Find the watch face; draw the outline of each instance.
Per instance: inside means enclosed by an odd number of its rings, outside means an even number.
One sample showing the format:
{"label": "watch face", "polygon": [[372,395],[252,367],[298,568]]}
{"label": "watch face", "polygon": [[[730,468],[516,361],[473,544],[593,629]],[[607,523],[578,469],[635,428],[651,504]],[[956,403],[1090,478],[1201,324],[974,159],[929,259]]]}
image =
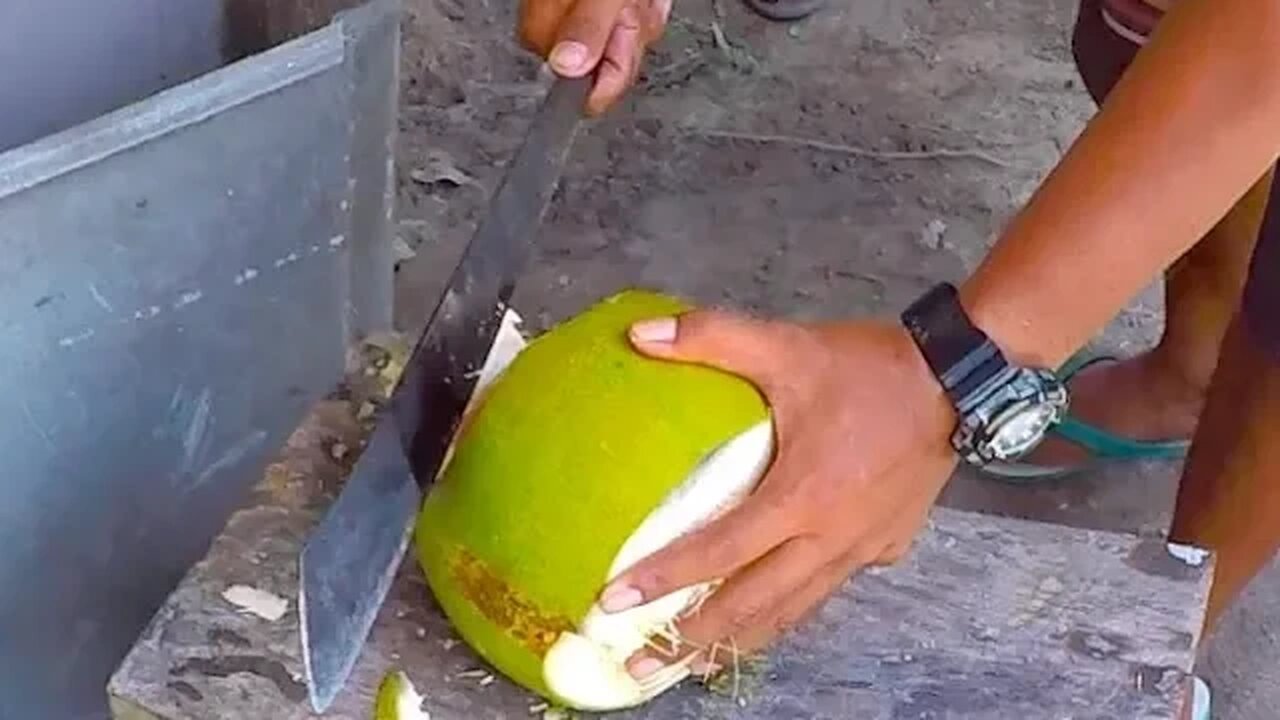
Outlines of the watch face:
{"label": "watch face", "polygon": [[1034,448],[1045,435],[1050,427],[1058,418],[1059,406],[1051,402],[1039,402],[1014,407],[993,422],[987,445],[990,455],[996,459],[1007,460],[1016,458]]}

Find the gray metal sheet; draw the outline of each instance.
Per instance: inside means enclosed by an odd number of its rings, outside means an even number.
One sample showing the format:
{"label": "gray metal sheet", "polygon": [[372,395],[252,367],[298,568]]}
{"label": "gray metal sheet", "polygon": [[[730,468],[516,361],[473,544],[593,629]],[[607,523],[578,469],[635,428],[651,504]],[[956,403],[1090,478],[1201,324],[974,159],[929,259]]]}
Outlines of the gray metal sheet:
{"label": "gray metal sheet", "polygon": [[111,0],[99,3],[80,0],[6,0],[0,4],[0,109],[0,150],[9,149],[65,129],[216,68],[223,63],[223,0]]}
{"label": "gray metal sheet", "polygon": [[[0,422],[0,719],[105,717],[105,680],[174,585],[203,551],[307,406],[339,380],[350,337],[390,316],[378,293],[363,288],[389,283],[390,263],[380,264],[391,195],[384,183],[394,111],[395,3],[379,2],[340,23],[0,157],[0,387],[7,409]],[[378,173],[358,172],[351,160],[356,149],[376,153]],[[364,218],[353,223],[355,187],[360,183]],[[373,118],[357,122],[363,103],[375,105]]]}

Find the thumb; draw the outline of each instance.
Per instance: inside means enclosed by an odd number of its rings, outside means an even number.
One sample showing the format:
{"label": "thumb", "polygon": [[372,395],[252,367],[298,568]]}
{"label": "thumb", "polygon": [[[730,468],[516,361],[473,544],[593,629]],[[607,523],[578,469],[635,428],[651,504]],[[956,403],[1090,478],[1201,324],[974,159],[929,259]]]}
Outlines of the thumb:
{"label": "thumb", "polygon": [[600,62],[610,37],[622,11],[628,0],[578,0],[560,25],[555,44],[547,58],[554,72],[566,77],[582,77],[593,71]]}
{"label": "thumb", "polygon": [[631,327],[629,337],[634,347],[641,353],[651,357],[712,366],[754,381],[764,389],[786,364],[787,345],[780,325],[738,314],[711,310],[695,310],[676,317],[656,318],[638,322]]}

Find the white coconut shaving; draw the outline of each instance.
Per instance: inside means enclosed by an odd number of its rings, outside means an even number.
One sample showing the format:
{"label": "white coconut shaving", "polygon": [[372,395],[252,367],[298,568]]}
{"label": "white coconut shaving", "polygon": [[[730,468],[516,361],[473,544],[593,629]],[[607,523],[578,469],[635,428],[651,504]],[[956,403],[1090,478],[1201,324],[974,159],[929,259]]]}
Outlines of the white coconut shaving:
{"label": "white coconut shaving", "polygon": [[222,596],[226,601],[239,608],[242,613],[252,614],[272,622],[279,620],[287,611],[289,603],[286,599],[264,590],[246,585],[232,585],[222,592]]}
{"label": "white coconut shaving", "polygon": [[[463,414],[464,424],[479,406],[486,392],[493,383],[514,360],[519,353],[528,345],[520,330],[522,319],[514,310],[507,309],[504,313],[498,330],[483,365],[476,373],[476,383]],[[457,436],[448,445],[438,474],[443,474],[448,467],[455,451]]]}

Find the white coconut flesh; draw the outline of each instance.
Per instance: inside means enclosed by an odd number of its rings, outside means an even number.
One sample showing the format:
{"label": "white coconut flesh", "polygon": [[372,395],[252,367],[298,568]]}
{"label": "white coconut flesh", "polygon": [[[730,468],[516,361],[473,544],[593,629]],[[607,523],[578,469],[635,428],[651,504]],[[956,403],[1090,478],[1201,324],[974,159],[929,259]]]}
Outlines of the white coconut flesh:
{"label": "white coconut flesh", "polygon": [[[687,656],[672,658],[669,666],[638,682],[626,670],[626,661],[656,635],[670,630],[675,620],[698,603],[717,586],[719,579],[684,588],[624,612],[609,614],[594,605],[581,622],[578,633],[563,633],[544,656],[543,673],[549,688],[583,710],[602,711],[632,707],[651,699],[689,676]],[[695,530],[718,517],[748,496],[766,471],[773,451],[773,430],[771,422],[761,422],[719,448],[694,470],[682,485],[667,497],[629,537],[611,565],[609,580],[689,531]]]}
{"label": "white coconut flesh", "polygon": [[[620,613],[607,614],[595,604],[579,624],[578,632],[563,632],[543,658],[543,675],[549,689],[574,707],[589,711],[608,711],[641,705],[689,676],[687,658],[672,658],[672,664],[639,682],[627,672],[626,661],[658,634],[669,631],[677,618],[700,602],[719,583],[719,579],[678,590],[645,604]],[[767,469],[773,453],[774,434],[771,420],[765,420],[746,430],[708,455],[675,491],[669,494],[626,540],[612,562],[606,582],[675,539],[710,522],[743,500],[755,487]],[[476,401],[527,344],[518,329],[519,317],[508,310],[479,378],[473,397]]]}

